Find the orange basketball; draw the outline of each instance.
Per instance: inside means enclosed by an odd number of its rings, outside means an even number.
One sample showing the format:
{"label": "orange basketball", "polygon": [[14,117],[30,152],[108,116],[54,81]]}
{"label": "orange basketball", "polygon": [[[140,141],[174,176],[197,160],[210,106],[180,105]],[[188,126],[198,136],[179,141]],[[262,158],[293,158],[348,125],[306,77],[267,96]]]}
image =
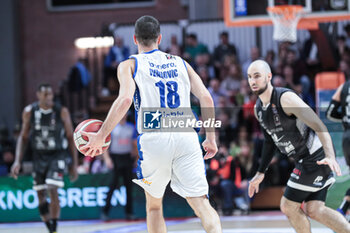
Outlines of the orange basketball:
{"label": "orange basketball", "polygon": [[[76,128],[74,132],[74,142],[77,149],[83,154],[87,153],[86,152],[85,149],[83,152],[80,148],[88,143],[88,138],[85,136],[81,135],[80,131],[89,132],[97,132],[101,127],[103,123],[103,121],[95,119],[89,119],[80,123]],[[102,148],[103,152],[107,150],[111,142],[111,135],[108,135]]]}

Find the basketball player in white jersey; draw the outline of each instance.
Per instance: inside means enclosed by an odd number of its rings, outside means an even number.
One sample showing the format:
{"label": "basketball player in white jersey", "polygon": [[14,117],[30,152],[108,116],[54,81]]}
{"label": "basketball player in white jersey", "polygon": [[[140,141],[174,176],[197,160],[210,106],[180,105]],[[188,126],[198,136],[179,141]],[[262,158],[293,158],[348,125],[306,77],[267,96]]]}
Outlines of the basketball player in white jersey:
{"label": "basketball player in white jersey", "polygon": [[[162,211],[162,200],[167,184],[171,181],[171,187],[176,193],[185,198],[200,219],[206,232],[221,232],[221,224],[217,213],[210,205],[207,197],[208,191],[208,184],[206,179],[204,161],[197,134],[194,132],[142,132],[142,126],[143,108],[155,107],[165,109],[190,108],[190,93],[192,92],[200,101],[203,116],[203,120],[215,118],[213,101],[211,96],[199,77],[190,65],[177,56],[173,56],[157,50],[161,40],[160,27],[158,20],[151,16],[143,16],[135,22],[135,30],[134,41],[138,48],[138,55],[131,56],[129,60],[122,62],[118,67],[118,79],[120,83],[120,94],[113,104],[103,125],[97,133],[81,133],[89,138],[89,143],[80,149],[88,149],[86,156],[95,156],[101,153],[105,139],[124,116],[132,103],[133,97],[135,108],[138,113],[137,122],[138,130],[141,134],[138,139],[139,159],[137,173],[139,179],[133,181],[145,190],[146,199],[147,227],[149,232],[166,232],[166,227]],[[215,131],[206,129],[206,139],[202,144],[206,152],[204,159],[212,158],[217,153],[217,147],[215,139]]]}

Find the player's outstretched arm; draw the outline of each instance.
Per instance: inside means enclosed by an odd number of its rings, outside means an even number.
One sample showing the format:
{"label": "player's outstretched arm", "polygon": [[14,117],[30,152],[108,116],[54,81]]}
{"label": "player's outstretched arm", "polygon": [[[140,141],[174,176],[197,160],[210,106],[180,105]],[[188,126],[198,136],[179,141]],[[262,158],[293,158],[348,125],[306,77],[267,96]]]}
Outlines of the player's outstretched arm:
{"label": "player's outstretched arm", "polygon": [[[187,62],[185,62],[186,64],[190,80],[191,88],[191,92],[199,99],[201,108],[201,113],[204,121],[211,119],[215,119],[215,112],[213,100],[209,92],[203,83],[199,76]],[[207,152],[204,159],[208,159],[214,157],[217,152],[217,147],[215,139],[215,128],[206,128],[206,140],[202,144],[205,151]]]}
{"label": "player's outstretched arm", "polygon": [[[272,140],[270,134],[269,136],[263,128],[262,130],[264,134],[264,141],[261,158],[257,173],[255,175],[249,183],[248,192],[248,194],[251,198],[254,194],[259,192],[259,186],[261,182],[262,182],[264,178],[264,174],[268,167],[273,157],[275,148],[274,142]],[[258,117],[256,111],[256,106],[254,106],[254,114],[257,119],[258,119]]]}
{"label": "player's outstretched arm", "polygon": [[263,181],[264,177],[264,173],[257,172],[253,178],[249,181],[248,193],[249,197],[253,197],[254,194],[259,192],[259,186],[262,181]]}
{"label": "player's outstretched arm", "polygon": [[16,147],[15,160],[11,168],[11,176],[17,179],[21,167],[21,163],[23,158],[26,145],[27,145],[30,131],[30,125],[31,109],[31,105],[29,105],[23,110],[22,117],[22,125],[19,137],[18,136]]}
{"label": "player's outstretched arm", "polygon": [[317,162],[319,165],[323,164],[327,164],[337,175],[341,175],[341,171],[339,166],[335,159],[335,155],[332,140],[327,128],[318,116],[298,95],[293,92],[285,92],[281,97],[280,102],[281,100],[281,105],[284,111],[288,115],[293,115],[295,116],[316,132],[322,144],[323,148],[325,152],[326,158],[322,160]]}
{"label": "player's outstretched arm", "polygon": [[134,59],[129,59],[119,64],[117,73],[118,79],[120,86],[119,94],[117,98],[113,103],[103,124],[100,129],[97,133],[87,133],[82,131],[81,134],[89,138],[89,142],[85,146],[81,147],[81,151],[82,150],[88,149],[85,155],[90,156],[95,156],[101,154],[103,145],[105,141],[105,139],[124,116],[127,112],[132,104],[134,92],[136,87],[133,78],[133,72],[135,65]]}
{"label": "player's outstretched arm", "polygon": [[64,127],[67,140],[68,140],[68,146],[69,152],[72,157],[73,162],[69,168],[69,172],[71,181],[73,182],[77,180],[78,176],[77,170],[78,162],[78,154],[75,146],[74,145],[73,132],[73,128],[71,119],[69,111],[66,107],[62,107],[61,112],[61,118],[63,122]]}
{"label": "player's outstretched arm", "polygon": [[343,88],[343,84],[340,86],[339,86],[337,90],[334,94],[327,109],[326,113],[326,117],[330,120],[336,122],[341,122],[342,116],[342,114],[338,111],[341,104],[340,102],[341,98],[340,99],[342,88]]}

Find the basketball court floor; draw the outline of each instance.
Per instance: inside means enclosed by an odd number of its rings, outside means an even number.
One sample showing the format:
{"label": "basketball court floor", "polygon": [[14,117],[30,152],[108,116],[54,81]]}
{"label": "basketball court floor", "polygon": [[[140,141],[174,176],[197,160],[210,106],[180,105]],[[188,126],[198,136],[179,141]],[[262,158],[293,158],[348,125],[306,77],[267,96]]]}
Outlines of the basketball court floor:
{"label": "basketball court floor", "polygon": [[[294,233],[294,231],[289,224],[286,217],[279,211],[266,211],[262,212],[254,212],[246,216],[233,216],[221,217],[221,220],[224,233]],[[68,221],[63,221],[59,222],[58,233],[126,233],[130,232],[137,233],[142,233],[147,232],[146,221],[144,220],[132,221],[123,221],[119,220],[104,222],[100,220]],[[187,218],[185,219],[167,219],[166,222],[169,233],[205,233],[198,218]],[[43,223],[39,222],[32,223],[10,223],[0,224],[0,233],[21,233],[26,232],[47,233]],[[312,229],[312,233],[333,233],[333,231],[314,221],[311,221]]]}

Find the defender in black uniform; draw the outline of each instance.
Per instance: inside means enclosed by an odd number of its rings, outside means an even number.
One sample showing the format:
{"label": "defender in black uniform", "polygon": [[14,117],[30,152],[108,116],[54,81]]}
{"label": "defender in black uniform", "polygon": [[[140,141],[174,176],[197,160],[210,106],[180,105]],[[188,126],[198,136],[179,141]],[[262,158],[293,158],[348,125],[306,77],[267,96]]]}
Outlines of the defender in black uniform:
{"label": "defender in black uniform", "polygon": [[[350,168],[350,79],[340,86],[339,86],[336,92],[333,96],[329,106],[327,110],[326,115],[328,119],[337,122],[342,122],[344,130],[342,144],[344,157],[345,157],[347,164]],[[350,187],[346,193],[343,201],[338,209],[343,215],[345,215],[350,206]]]}
{"label": "defender in black uniform", "polygon": [[[22,118],[23,122],[21,131],[18,139],[16,151],[16,159],[12,167],[11,172],[13,177],[17,178],[20,169],[25,147],[30,136],[31,140],[31,148],[33,152],[33,163],[34,167],[33,176],[33,189],[37,191],[39,202],[39,210],[41,218],[45,223],[50,232],[56,232],[57,224],[57,220],[60,214],[60,209],[57,188],[64,186],[63,175],[66,166],[65,161],[65,151],[68,146],[70,154],[73,158],[73,162],[69,169],[72,181],[76,180],[77,176],[77,152],[74,146],[73,137],[73,130],[69,112],[67,108],[61,106],[53,102],[53,95],[52,86],[45,84],[41,84],[37,91],[38,101],[26,107],[23,112]],[[50,196],[50,205],[46,200],[46,189]]]}
{"label": "defender in black uniform", "polygon": [[[289,89],[279,88],[274,88],[271,83],[272,74],[269,66],[265,61],[257,60],[252,63],[248,69],[248,78],[249,84],[253,92],[259,96],[255,108],[256,116],[262,127],[265,135],[265,138],[262,155],[262,160],[257,173],[250,182],[249,187],[249,195],[252,197],[259,189],[259,185],[264,178],[264,173],[268,166],[272,158],[274,149],[277,148],[282,153],[295,159],[295,168],[289,179],[284,195],[281,200],[281,210],[288,218],[296,232],[311,232],[311,227],[307,216],[329,227],[339,233],[344,232],[350,232],[350,225],[340,213],[325,206],[324,202],[327,194],[327,190],[335,180],[333,176],[333,171],[340,176],[340,169],[335,159],[334,150],[331,138],[325,126],[319,118],[308,105],[303,102],[299,96]],[[305,202],[306,213],[303,212],[300,207],[302,202]]]}

